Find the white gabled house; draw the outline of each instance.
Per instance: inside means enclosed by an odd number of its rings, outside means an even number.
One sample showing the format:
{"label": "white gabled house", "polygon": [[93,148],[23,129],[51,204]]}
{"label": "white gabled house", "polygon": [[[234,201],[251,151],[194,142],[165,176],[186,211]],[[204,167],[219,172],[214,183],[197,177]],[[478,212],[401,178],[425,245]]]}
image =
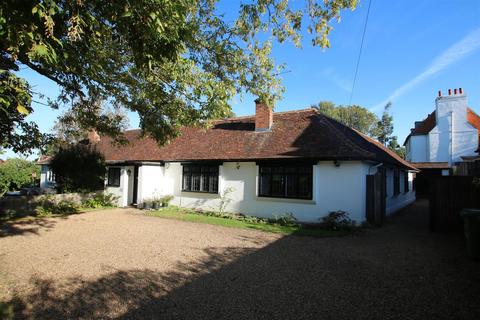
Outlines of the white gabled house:
{"label": "white gabled house", "polygon": [[423,169],[433,169],[440,168],[447,169],[443,174],[448,174],[448,168],[452,167],[455,163],[464,161],[467,157],[477,156],[479,147],[480,118],[474,111],[468,107],[467,96],[460,87],[460,89],[448,90],[448,96],[442,96],[441,91],[435,101],[436,107],[434,111],[424,120],[415,122],[415,127],[411,129],[411,133],[407,137],[404,143],[407,151],[407,160]]}
{"label": "white gabled house", "polygon": [[[412,187],[412,173],[416,168],[377,142],[354,130],[312,109],[275,113],[264,104],[256,102],[256,116],[238,117],[215,121],[209,129],[188,127],[182,129],[182,135],[163,147],[159,147],[153,139],[140,136],[140,130],[128,130],[125,134],[129,144],[122,146],[114,146],[108,137],[90,139],[93,146],[104,154],[108,167],[106,190],[119,196],[119,206],[137,205],[147,199],[169,195],[174,195],[172,203],[178,206],[208,210],[218,210],[221,206],[226,211],[264,217],[280,216],[291,212],[299,221],[315,222],[332,211],[342,210],[348,212],[351,218],[359,222],[365,221],[367,214],[367,175],[383,174],[385,202],[384,213],[389,214],[415,201],[415,192]],[[48,172],[48,158],[40,162]]]}
{"label": "white gabled house", "polygon": [[480,117],[468,106],[467,97],[462,88],[452,90],[448,89],[448,96],[443,96],[440,90],[435,101],[436,109],[423,120],[415,122],[415,126],[411,130],[404,143],[407,152],[406,159],[422,171],[416,178],[417,191],[421,194],[426,194],[428,190],[428,181],[432,176],[449,175],[452,168],[462,162],[478,158],[480,130]]}

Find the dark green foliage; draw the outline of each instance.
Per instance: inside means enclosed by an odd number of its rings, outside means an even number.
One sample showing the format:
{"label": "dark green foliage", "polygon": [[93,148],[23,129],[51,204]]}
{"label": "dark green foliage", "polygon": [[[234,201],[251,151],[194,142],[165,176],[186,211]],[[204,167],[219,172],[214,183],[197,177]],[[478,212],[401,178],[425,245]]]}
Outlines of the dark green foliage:
{"label": "dark green foliage", "polygon": [[65,148],[61,148],[53,157],[50,164],[51,169],[55,175],[57,191],[61,193],[70,192],[90,192],[104,189],[104,185],[106,170],[104,156],[89,145],[77,144]]}
{"label": "dark green foliage", "polygon": [[332,230],[336,231],[341,230],[351,230],[355,228],[355,221],[351,220],[347,212],[343,211],[334,211],[329,213],[329,215],[321,219],[320,227],[327,230]]}
{"label": "dark green foliage", "polygon": [[103,193],[98,193],[93,196],[93,197],[82,202],[82,206],[88,208],[98,208],[111,207],[115,207],[117,203],[118,197],[110,193],[106,193],[102,192]]}
{"label": "dark green foliage", "polygon": [[326,115],[377,140],[381,143],[397,153],[400,157],[405,158],[406,152],[405,148],[399,145],[398,142],[397,136],[393,135],[394,126],[393,125],[393,118],[390,112],[391,105],[390,101],[385,107],[381,119],[374,113],[363,107],[355,105],[347,106],[335,105],[334,103],[327,101],[322,101],[316,105],[311,106],[316,109],[321,113]]}
{"label": "dark green foliage", "polygon": [[[21,189],[23,187],[31,186],[35,185],[40,177],[40,167],[33,162],[23,159],[17,158],[9,159],[0,165],[0,196],[4,193],[8,191],[12,191]],[[32,177],[32,173],[35,173],[35,178]]]}
{"label": "dark green foliage", "polygon": [[347,106],[338,106],[331,102],[327,101],[322,101],[316,105],[312,106],[317,109],[320,113],[324,114],[338,121],[371,137],[377,138],[379,132],[378,123],[379,119],[375,114],[367,109],[357,105]]}
{"label": "dark green foliage", "polygon": [[[219,9],[217,0],[117,0],[113,1],[93,0],[83,1],[61,0],[2,0],[0,4],[0,70],[15,71],[20,66],[25,66],[57,83],[63,89],[57,100],[49,103],[54,107],[69,105],[82,128],[96,128],[99,134],[122,135],[116,120],[102,118],[95,105],[97,101],[107,101],[138,113],[142,130],[163,144],[178,135],[182,125],[208,124],[207,120],[223,118],[232,113],[229,102],[236,94],[248,92],[273,106],[283,91],[279,77],[281,66],[277,66],[271,56],[273,42],[292,41],[297,47],[301,46],[304,29],[308,30],[307,36],[313,45],[325,48],[329,46],[328,35],[333,21],[339,21],[341,10],[355,8],[358,0],[311,0],[292,5],[288,0],[257,0],[239,4],[238,16],[227,19]],[[19,107],[15,102],[16,96],[28,97],[32,95],[27,85],[18,88],[10,83],[2,83],[2,92],[11,92],[12,97],[0,102],[0,106],[7,112],[14,110],[31,112],[30,99]],[[13,136],[10,140],[0,140],[7,147],[21,140]],[[34,139],[23,148],[41,143],[34,134]]]}

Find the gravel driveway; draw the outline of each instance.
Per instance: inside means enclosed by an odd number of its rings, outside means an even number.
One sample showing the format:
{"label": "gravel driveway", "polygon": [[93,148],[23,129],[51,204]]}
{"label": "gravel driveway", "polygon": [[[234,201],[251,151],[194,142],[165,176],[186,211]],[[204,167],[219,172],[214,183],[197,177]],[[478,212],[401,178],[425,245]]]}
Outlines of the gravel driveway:
{"label": "gravel driveway", "polygon": [[93,212],[62,218],[39,220],[32,222],[0,226],[0,300],[14,303],[16,317],[47,319],[74,318],[225,319],[478,319],[480,315],[480,264],[466,260],[461,236],[432,234],[427,231],[425,202],[418,202],[387,222],[383,228],[368,230],[358,235],[323,239],[280,235],[148,217],[130,209],[120,209]]}

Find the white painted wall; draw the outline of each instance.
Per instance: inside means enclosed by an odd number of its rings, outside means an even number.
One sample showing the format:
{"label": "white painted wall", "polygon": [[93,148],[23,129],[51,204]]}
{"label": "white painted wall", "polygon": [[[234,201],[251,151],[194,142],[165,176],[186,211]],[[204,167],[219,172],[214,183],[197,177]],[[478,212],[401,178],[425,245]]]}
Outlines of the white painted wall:
{"label": "white painted wall", "polygon": [[137,202],[141,203],[145,200],[159,197],[166,194],[164,179],[164,167],[159,164],[149,165],[144,164],[144,165],[139,166],[138,177],[138,185]]}
{"label": "white painted wall", "polygon": [[428,146],[428,135],[418,135],[416,136],[410,136],[408,144],[409,146],[407,156],[407,160],[413,162],[427,162],[429,157],[428,156],[429,149]]}
{"label": "white painted wall", "polygon": [[405,171],[400,171],[400,192],[398,195],[394,195],[394,172],[393,168],[386,168],[386,188],[387,192],[386,201],[386,214],[390,215],[394,213],[402,208],[415,201],[416,197],[415,192],[413,189],[413,173],[409,171],[408,176],[409,190],[406,194],[404,191],[404,177]]}
{"label": "white painted wall", "polygon": [[180,163],[167,163],[165,166],[163,194],[174,194],[173,204],[184,207],[197,208],[207,210],[218,210],[222,204],[222,198],[220,194],[227,190],[231,190],[224,198],[226,202],[225,211],[242,213],[262,217],[281,216],[291,212],[298,220],[306,222],[318,222],[320,218],[326,215],[331,211],[340,210],[348,212],[351,218],[359,222],[365,221],[366,200],[366,177],[368,170],[368,165],[358,161],[342,162],[339,167],[335,167],[332,161],[325,161],[313,166],[313,200],[284,199],[257,197],[258,181],[258,166],[253,162],[225,162],[220,167],[219,194],[209,194],[186,192],[181,192],[182,168]]}
{"label": "white painted wall", "polygon": [[[132,203],[133,195],[133,184],[134,166],[108,166],[107,169],[110,167],[117,167],[121,168],[120,179],[120,187],[114,187],[106,186],[106,192],[110,193],[118,197],[117,205],[121,207],[125,207]],[[104,183],[107,184],[107,176]],[[127,173],[130,169],[130,175]]]}
{"label": "white painted wall", "polygon": [[407,155],[407,160],[414,162],[447,162],[451,165],[455,162],[462,161],[461,156],[471,156],[476,155],[475,151],[478,147],[478,130],[467,121],[467,96],[458,94],[456,95],[444,96],[436,98],[436,126],[432,129],[428,135],[420,136],[411,136],[409,139],[409,149]]}
{"label": "white painted wall", "polygon": [[48,164],[43,164],[42,166],[41,164],[40,177],[40,188],[45,189],[54,189],[56,184],[55,181],[49,181],[48,178],[51,173],[51,171]]}

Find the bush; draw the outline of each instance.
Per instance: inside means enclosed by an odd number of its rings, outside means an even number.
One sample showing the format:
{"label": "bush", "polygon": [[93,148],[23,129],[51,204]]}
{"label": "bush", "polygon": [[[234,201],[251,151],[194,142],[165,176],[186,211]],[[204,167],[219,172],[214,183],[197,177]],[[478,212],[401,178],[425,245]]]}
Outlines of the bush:
{"label": "bush", "polygon": [[82,207],[93,208],[114,207],[117,205],[117,201],[119,197],[114,195],[110,193],[97,193],[90,199],[88,199],[82,202]]}
{"label": "bush", "polygon": [[294,217],[292,213],[286,213],[285,215],[281,216],[276,216],[273,218],[268,219],[268,220],[271,224],[275,224],[283,226],[298,226],[298,220]]}
{"label": "bush", "polygon": [[74,214],[78,213],[79,206],[80,205],[72,201],[66,200],[62,200],[58,202],[58,203],[54,201],[52,197],[45,196],[41,201],[37,207],[36,211],[38,216],[43,217],[54,215],[67,215]]}
{"label": "bush", "polygon": [[166,206],[165,207],[169,206],[169,203],[173,200],[174,196],[172,195],[167,195],[161,198],[161,200],[162,206]]}
{"label": "bush", "polygon": [[88,145],[78,144],[66,148],[62,148],[55,154],[50,163],[50,167],[55,175],[56,186],[58,193],[73,192],[90,192],[104,189],[104,185],[106,170],[105,163],[103,155]]}
{"label": "bush", "polygon": [[343,211],[334,211],[329,213],[329,215],[321,219],[320,227],[329,230],[333,230],[335,231],[340,230],[352,230],[355,226],[355,222],[349,217],[347,212]]}

